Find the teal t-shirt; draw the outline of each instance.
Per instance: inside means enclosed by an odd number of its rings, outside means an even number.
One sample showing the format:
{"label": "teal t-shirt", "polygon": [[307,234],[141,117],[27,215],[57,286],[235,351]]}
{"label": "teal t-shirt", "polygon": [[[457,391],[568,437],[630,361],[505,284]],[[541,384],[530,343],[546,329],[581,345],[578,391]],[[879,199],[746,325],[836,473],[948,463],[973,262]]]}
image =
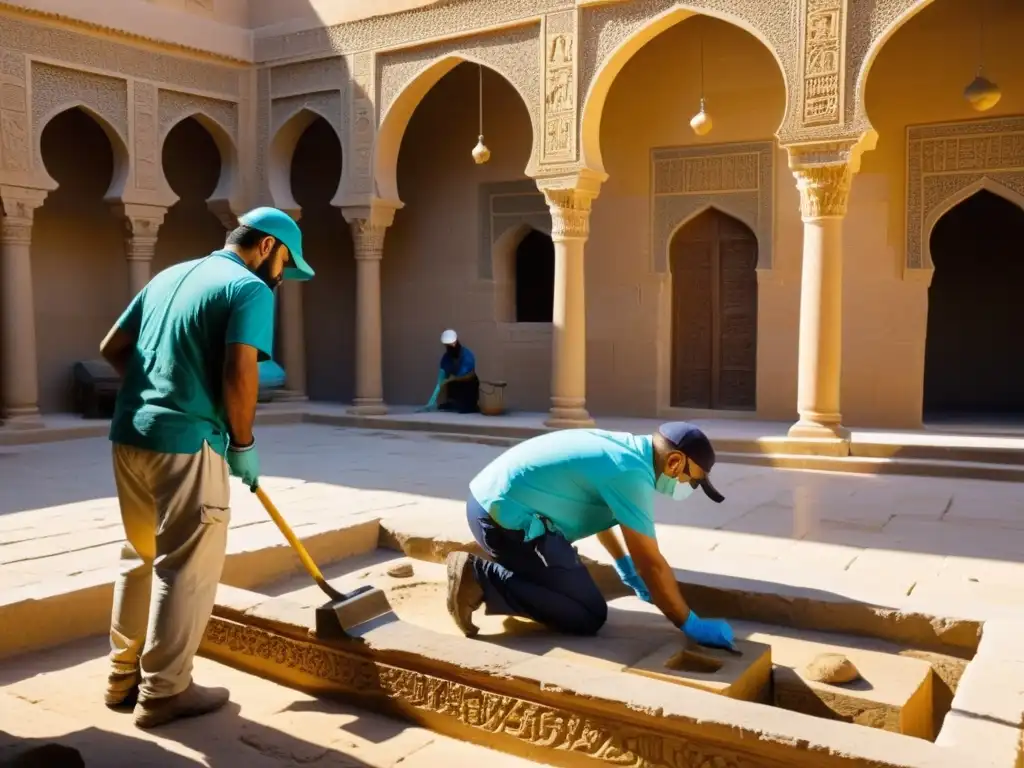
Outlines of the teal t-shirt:
{"label": "teal t-shirt", "polygon": [[500,526],[508,529],[524,531],[528,541],[545,533],[545,521],[571,543],[620,524],[647,536],[655,536],[653,505],[655,486],[652,437],[594,429],[569,429],[538,436],[512,447],[481,471],[470,483],[470,493]]}
{"label": "teal t-shirt", "polygon": [[274,296],[271,290],[231,251],[216,251],[204,258],[178,264],[158,274],[132,301],[119,320],[117,325],[137,339],[117,400],[109,437],[114,442],[163,453],[190,454],[200,451],[204,441],[223,456],[228,438],[222,398],[222,376],[226,346],[235,342],[257,348],[260,360],[270,359],[273,341]]}

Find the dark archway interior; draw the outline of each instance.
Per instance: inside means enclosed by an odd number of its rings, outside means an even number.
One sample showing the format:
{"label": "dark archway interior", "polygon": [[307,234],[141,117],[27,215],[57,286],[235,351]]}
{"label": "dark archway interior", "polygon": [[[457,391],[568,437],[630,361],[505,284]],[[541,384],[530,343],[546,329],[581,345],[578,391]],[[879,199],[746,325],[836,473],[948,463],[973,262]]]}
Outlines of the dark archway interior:
{"label": "dark archway interior", "polygon": [[673,295],[671,405],[679,407],[738,410],[753,410],[756,406],[757,278],[756,273],[758,251],[756,236],[744,223],[715,209],[708,209],[686,224],[674,237],[670,246],[670,263]]}
{"label": "dark archway interior", "polygon": [[97,358],[98,343],[129,301],[122,224],[104,199],[115,173],[115,155],[110,139],[98,122],[82,109],[74,108],[55,116],[44,128],[41,139],[41,155],[47,171],[59,185],[35,214],[32,249],[32,267],[36,317],[37,349],[41,408],[49,412],[71,410],[71,368],[76,361]]}
{"label": "dark archway interior", "polygon": [[531,229],[517,246],[515,258],[515,291],[516,321],[522,323],[552,323],[553,308],[555,255],[553,242],[550,236],[536,230]]}
{"label": "dark archway interior", "polygon": [[178,123],[168,134],[163,144],[162,159],[164,174],[173,192],[180,197],[178,202],[169,209],[160,228],[153,268],[154,274],[176,263],[201,257],[224,245],[226,233],[225,225],[207,208],[207,202],[216,188],[222,172],[222,158],[214,139],[198,120],[190,117]]}
{"label": "dark archway interior", "polygon": [[934,226],[930,243],[935,270],[930,288],[925,362],[924,411],[926,418],[1010,415],[1024,416],[1024,209],[984,189],[947,212]]}
{"label": "dark archway interior", "polygon": [[297,143],[293,156],[290,177],[293,196],[301,208],[300,227],[303,233],[303,253],[316,272],[315,278],[302,286],[306,349],[307,393],[312,399],[333,402],[351,402],[354,390],[355,329],[355,264],[349,228],[339,209],[331,204],[338,188],[342,171],[342,153],[340,141],[333,127],[323,118],[317,117],[304,132]]}

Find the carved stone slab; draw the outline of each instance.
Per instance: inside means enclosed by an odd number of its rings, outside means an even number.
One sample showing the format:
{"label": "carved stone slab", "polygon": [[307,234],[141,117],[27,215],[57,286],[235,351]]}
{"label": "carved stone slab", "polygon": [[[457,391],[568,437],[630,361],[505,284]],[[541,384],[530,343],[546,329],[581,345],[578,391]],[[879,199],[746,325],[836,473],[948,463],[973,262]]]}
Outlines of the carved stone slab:
{"label": "carved stone slab", "polygon": [[1024,117],[1000,118],[910,127],[907,136],[906,212],[906,243],[905,266],[908,271],[933,269],[929,241],[933,226],[946,211],[981,188],[987,188],[1020,203],[1024,198]]}
{"label": "carved stone slab", "polygon": [[708,207],[715,207],[745,223],[756,234],[758,241],[758,269],[772,269],[775,142],[767,142],[662,148],[652,151],[652,252],[655,272],[667,273],[669,269],[669,248],[672,236],[680,226]]}

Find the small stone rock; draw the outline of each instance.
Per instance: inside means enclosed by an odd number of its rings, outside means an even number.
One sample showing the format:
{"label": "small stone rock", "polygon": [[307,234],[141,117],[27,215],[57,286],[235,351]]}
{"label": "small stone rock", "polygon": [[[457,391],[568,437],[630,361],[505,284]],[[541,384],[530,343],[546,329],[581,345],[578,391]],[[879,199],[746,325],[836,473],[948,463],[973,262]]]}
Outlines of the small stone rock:
{"label": "small stone rock", "polygon": [[401,563],[391,567],[387,571],[387,575],[394,578],[405,578],[412,577],[414,573],[413,565],[410,563]]}
{"label": "small stone rock", "polygon": [[804,668],[803,675],[808,679],[819,682],[831,684],[841,684],[853,682],[860,679],[860,674],[856,667],[845,655],[832,653],[825,653],[817,656]]}

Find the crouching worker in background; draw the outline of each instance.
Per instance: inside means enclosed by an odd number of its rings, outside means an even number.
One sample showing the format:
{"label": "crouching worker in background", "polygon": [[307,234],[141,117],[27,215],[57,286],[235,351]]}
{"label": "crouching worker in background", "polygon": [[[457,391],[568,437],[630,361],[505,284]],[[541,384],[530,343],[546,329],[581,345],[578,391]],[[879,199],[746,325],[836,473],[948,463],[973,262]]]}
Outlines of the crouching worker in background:
{"label": "crouching worker in background", "polygon": [[[731,649],[734,638],[730,624],[720,619],[702,619],[686,605],[672,569],[661,553],[655,535],[653,496],[655,491],[681,502],[699,487],[713,502],[725,500],[708,479],[716,457],[710,442],[700,429],[683,421],[663,424],[655,435],[637,435],[593,429],[567,429],[532,438],[508,450],[478,474],[471,483],[466,515],[474,537],[493,562],[462,552],[448,555],[448,610],[463,633],[472,637],[479,629],[471,622],[474,611],[482,605],[488,614],[527,617],[565,634],[588,635],[596,634],[607,620],[608,604],[572,545],[576,541],[595,534],[615,561],[618,576],[642,598],[656,605],[668,620],[699,644]],[[625,551],[613,529],[618,524],[626,544]]]}

